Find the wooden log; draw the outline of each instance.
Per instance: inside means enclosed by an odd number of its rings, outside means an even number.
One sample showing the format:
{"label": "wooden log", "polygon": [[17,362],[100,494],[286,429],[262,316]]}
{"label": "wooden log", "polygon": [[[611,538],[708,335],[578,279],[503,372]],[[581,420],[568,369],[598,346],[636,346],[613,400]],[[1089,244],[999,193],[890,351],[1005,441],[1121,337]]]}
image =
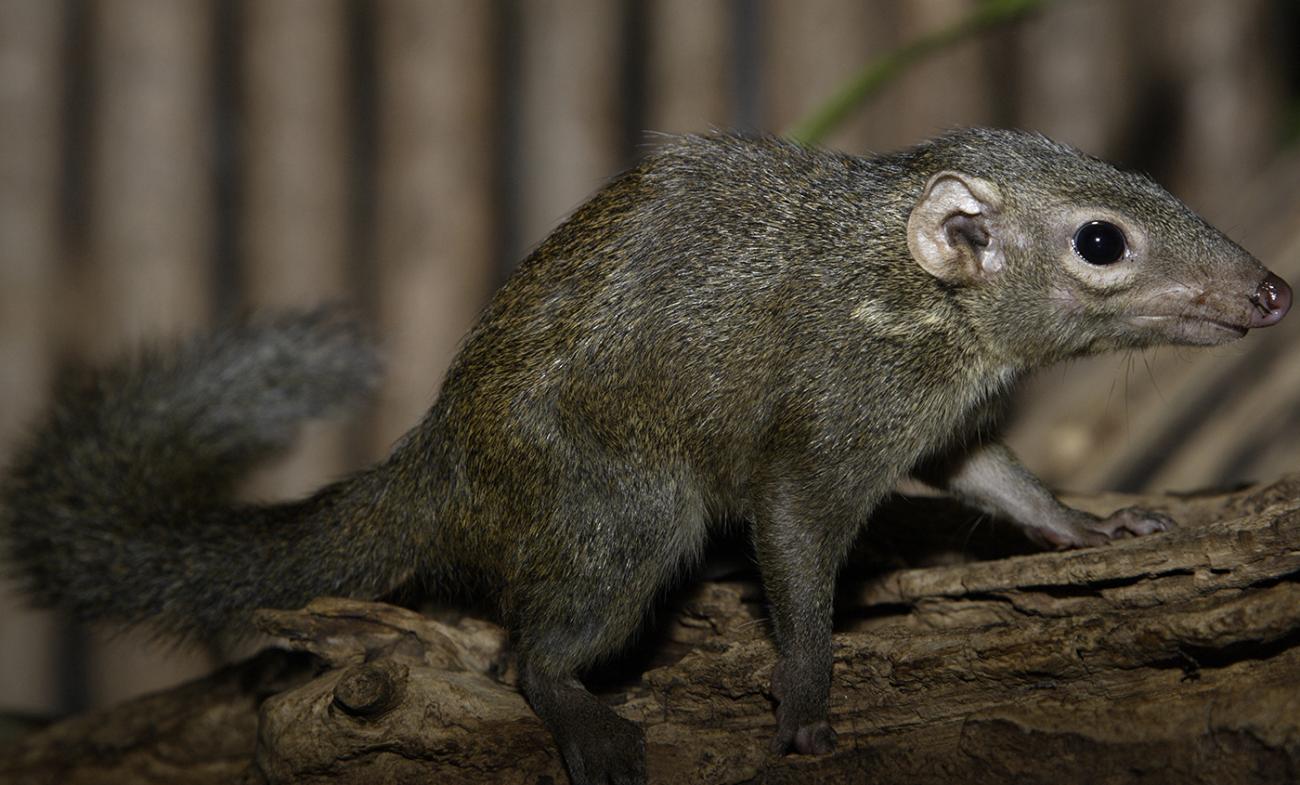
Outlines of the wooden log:
{"label": "wooden log", "polygon": [[[840,735],[835,754],[776,757],[766,751],[775,726],[768,684],[774,659],[752,574],[701,584],[676,601],[673,614],[644,643],[656,652],[627,659],[628,671],[600,678],[604,699],[645,727],[651,783],[829,782],[922,783],[1272,783],[1290,781],[1300,766],[1300,474],[1228,495],[1075,498],[1096,511],[1138,501],[1170,511],[1182,525],[1169,533],[1071,552],[1027,553],[999,527],[967,528],[971,513],[940,499],[910,499],[888,505],[874,521],[839,592],[831,715]],[[272,783],[374,782],[507,783],[564,782],[563,765],[549,737],[513,686],[501,631],[476,619],[438,620],[386,605],[320,599],[301,611],[262,612],[261,625],[296,649],[310,651],[325,668],[273,690],[262,680],[232,693],[229,673],[177,691],[29,736],[8,752],[0,774],[25,782],[83,782],[111,761],[118,783],[157,782],[145,762],[165,747],[171,783],[206,782],[206,761],[229,765],[242,744],[249,781]],[[228,706],[226,741],[199,748],[175,743],[182,728],[203,727],[217,739],[215,703]],[[258,697],[260,702],[256,743],[249,732]],[[861,569],[872,563],[893,562],[893,570]],[[150,732],[166,716],[168,733]],[[969,555],[954,560],[954,543]]]}
{"label": "wooden log", "polygon": [[267,696],[302,683],[313,674],[314,661],[279,650],[268,650],[250,659],[190,683],[61,722],[5,750],[0,759],[0,781],[17,785],[167,785],[229,785],[250,772],[250,758],[257,744],[258,708]]}

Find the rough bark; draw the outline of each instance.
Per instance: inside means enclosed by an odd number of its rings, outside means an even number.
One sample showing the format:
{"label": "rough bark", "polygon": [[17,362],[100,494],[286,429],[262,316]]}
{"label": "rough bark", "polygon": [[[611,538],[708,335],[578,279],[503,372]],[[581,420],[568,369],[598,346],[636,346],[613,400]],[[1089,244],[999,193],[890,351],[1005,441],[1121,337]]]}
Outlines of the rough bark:
{"label": "rough bark", "polygon": [[[972,526],[968,512],[940,499],[901,498],[878,515],[841,584],[832,715],[840,735],[838,751],[828,757],[775,757],[766,752],[774,726],[768,682],[774,657],[764,631],[761,597],[751,575],[742,571],[695,584],[627,660],[592,676],[599,693],[646,729],[652,783],[828,782],[919,783],[1278,783],[1300,779],[1300,475],[1238,491],[1141,499],[1178,517],[1181,527],[1166,534],[1072,552],[1029,554],[1005,526]],[[260,626],[309,658],[269,652],[208,679],[32,734],[5,755],[0,777],[16,782],[196,783],[234,780],[273,783],[563,783],[563,766],[547,735],[516,690],[501,630],[475,618],[429,617],[389,605],[320,599],[303,611],[261,612]],[[1073,499],[1079,505],[1103,511],[1135,500],[1114,496]]]}

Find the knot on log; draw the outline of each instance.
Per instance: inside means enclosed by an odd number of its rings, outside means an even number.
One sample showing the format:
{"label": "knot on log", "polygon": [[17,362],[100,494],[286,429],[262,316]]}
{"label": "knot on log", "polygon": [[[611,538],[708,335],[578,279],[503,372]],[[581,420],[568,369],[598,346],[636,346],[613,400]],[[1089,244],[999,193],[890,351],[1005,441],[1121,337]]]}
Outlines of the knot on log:
{"label": "knot on log", "polygon": [[334,690],[334,705],[349,715],[360,718],[376,718],[392,710],[403,700],[410,670],[404,663],[389,660],[350,666],[342,675]]}

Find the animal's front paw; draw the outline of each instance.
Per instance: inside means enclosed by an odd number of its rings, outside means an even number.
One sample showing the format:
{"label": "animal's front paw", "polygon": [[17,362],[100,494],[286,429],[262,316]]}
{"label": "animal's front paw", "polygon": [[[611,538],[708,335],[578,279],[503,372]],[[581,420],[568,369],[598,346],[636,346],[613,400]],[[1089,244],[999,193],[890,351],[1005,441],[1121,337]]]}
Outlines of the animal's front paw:
{"label": "animal's front paw", "polygon": [[1104,519],[1077,511],[1069,520],[1036,528],[1031,535],[1043,545],[1057,549],[1079,548],[1106,544],[1112,540],[1127,536],[1142,536],[1163,532],[1176,528],[1175,522],[1167,514],[1139,507],[1123,508]]}
{"label": "animal's front paw", "polygon": [[1091,530],[1105,534],[1110,540],[1124,535],[1141,536],[1167,531],[1176,528],[1176,524],[1171,517],[1163,513],[1139,507],[1130,507],[1118,511],[1092,525]]}

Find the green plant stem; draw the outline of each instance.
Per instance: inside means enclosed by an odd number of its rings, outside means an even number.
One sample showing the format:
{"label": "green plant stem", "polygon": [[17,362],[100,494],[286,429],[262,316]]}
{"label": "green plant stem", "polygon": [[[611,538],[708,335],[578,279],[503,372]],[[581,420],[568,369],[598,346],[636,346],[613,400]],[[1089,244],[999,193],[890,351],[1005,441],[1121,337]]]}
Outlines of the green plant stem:
{"label": "green plant stem", "polygon": [[786,135],[802,144],[815,144],[846,119],[856,108],[909,66],[950,45],[993,27],[1015,20],[1044,5],[1052,0],[985,0],[971,13],[952,24],[920,37],[870,62],[829,100],[790,129]]}

